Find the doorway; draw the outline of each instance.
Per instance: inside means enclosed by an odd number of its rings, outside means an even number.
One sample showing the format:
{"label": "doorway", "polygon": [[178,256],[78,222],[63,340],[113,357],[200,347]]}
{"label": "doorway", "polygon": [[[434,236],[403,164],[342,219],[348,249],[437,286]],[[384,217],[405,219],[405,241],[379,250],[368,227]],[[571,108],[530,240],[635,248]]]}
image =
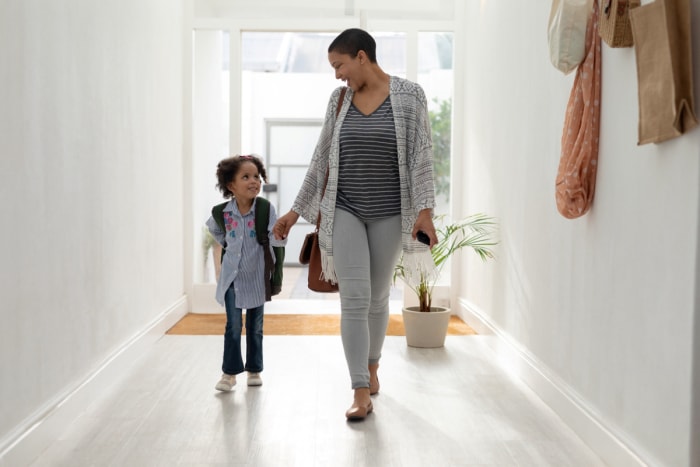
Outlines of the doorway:
{"label": "doorway", "polygon": [[[337,81],[327,60],[327,47],[338,31],[297,32],[222,30],[194,30],[193,116],[193,197],[195,252],[193,266],[193,310],[203,301],[212,302],[216,278],[212,248],[202,227],[208,217],[211,206],[222,201],[214,186],[216,163],[222,158],[235,154],[258,154],[266,163],[268,182],[262,193],[282,214],[290,209],[304,176],[319,134],[330,94],[341,82]],[[377,42],[377,57],[384,70],[393,75],[409,78],[421,84],[428,99],[436,151],[436,183],[438,195],[438,213],[449,213],[449,181],[452,81],[452,32],[391,32],[371,31]],[[290,298],[317,299],[338,298],[335,294],[318,294],[304,289],[305,268],[301,268],[296,257],[304,237],[314,227],[301,219],[291,232],[287,248],[287,261],[289,272],[285,272],[285,286]],[[391,299],[401,300],[403,285],[398,283]]]}

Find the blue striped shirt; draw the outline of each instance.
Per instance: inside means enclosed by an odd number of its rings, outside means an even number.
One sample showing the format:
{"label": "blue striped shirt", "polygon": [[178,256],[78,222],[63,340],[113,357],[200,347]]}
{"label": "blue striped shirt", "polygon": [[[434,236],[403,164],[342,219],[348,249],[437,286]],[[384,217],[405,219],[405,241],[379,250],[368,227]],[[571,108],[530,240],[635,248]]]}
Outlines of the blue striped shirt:
{"label": "blue striped shirt", "polygon": [[[235,200],[231,200],[224,209],[225,232],[221,230],[212,216],[207,220],[206,224],[214,239],[226,249],[222,262],[220,277],[217,285],[216,298],[218,303],[225,305],[224,297],[227,290],[233,284],[236,299],[235,307],[243,309],[247,309],[265,305],[264,253],[262,247],[257,241],[255,227],[255,202],[247,214],[241,215]],[[270,246],[282,246],[286,245],[286,240],[276,240],[272,234],[272,228],[277,219],[275,208],[271,203],[268,227]]]}
{"label": "blue striped shirt", "polygon": [[340,131],[340,138],[338,189],[336,207],[347,211],[364,220],[377,219],[400,215],[401,211],[401,196],[396,133],[391,102],[388,98],[370,115],[363,115],[354,105],[350,105]]}

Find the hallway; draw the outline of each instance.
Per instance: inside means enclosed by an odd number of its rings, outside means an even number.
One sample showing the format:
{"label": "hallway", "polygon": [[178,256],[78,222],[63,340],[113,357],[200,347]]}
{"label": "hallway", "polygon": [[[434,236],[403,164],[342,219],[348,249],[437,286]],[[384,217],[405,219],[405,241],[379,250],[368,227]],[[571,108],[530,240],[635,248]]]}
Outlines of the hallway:
{"label": "hallway", "polygon": [[448,336],[444,349],[419,349],[407,347],[403,337],[387,337],[380,373],[381,392],[373,398],[375,410],[364,422],[346,423],[343,413],[352,400],[340,340],[338,336],[266,336],[264,386],[248,389],[242,376],[232,393],[219,393],[212,388],[218,379],[222,338],[218,336],[164,336],[158,340],[115,384],[36,459],[32,466],[163,466],[167,465],[230,466],[397,466],[572,466],[591,467],[604,465],[557,416],[524,385],[504,372],[492,355],[486,336]]}
{"label": "hallway", "polygon": [[[0,314],[0,467],[115,465],[382,466],[443,465],[700,467],[700,126],[661,144],[639,144],[638,47],[612,48],[602,44],[599,151],[593,209],[574,220],[557,211],[555,186],[562,153],[563,126],[577,73],[565,75],[551,65],[547,31],[553,2],[423,0],[105,0],[100,2],[11,0],[0,3],[3,107],[0,111],[0,184],[2,188],[0,248]],[[169,336],[164,333],[187,312],[209,313],[215,286],[202,269],[207,254],[200,230],[219,197],[213,168],[225,155],[258,153],[293,175],[268,172],[279,213],[286,212],[298,189],[288,182],[304,175],[308,153],[338,81],[327,61],[327,45],[296,49],[290,34],[283,50],[303,52],[322,67],[312,73],[287,71],[284,60],[244,62],[248,33],[325,34],[329,39],[350,26],[396,37],[394,45],[377,53],[382,65],[404,60],[387,72],[422,84],[429,104],[451,89],[450,176],[449,206],[441,204],[454,220],[479,212],[499,219],[498,260],[484,263],[475,255],[459,255],[450,266],[449,288],[442,297],[480,336],[448,336],[444,350],[408,349],[402,337],[388,337],[380,372],[382,390],[366,423],[347,425],[343,416],[352,398],[338,336],[266,336],[264,387],[220,396],[213,388],[220,374],[222,336]],[[692,40],[693,107],[700,93],[700,0],[690,0]],[[331,297],[292,309],[278,300],[264,310],[268,313],[334,313],[339,308]],[[436,33],[447,39],[443,55],[422,47]],[[277,84],[275,68],[288,79],[286,89]],[[302,283],[292,295],[310,299]],[[301,244],[286,246],[292,261]],[[430,66],[431,53],[444,68]],[[442,81],[451,68],[452,83]]]}

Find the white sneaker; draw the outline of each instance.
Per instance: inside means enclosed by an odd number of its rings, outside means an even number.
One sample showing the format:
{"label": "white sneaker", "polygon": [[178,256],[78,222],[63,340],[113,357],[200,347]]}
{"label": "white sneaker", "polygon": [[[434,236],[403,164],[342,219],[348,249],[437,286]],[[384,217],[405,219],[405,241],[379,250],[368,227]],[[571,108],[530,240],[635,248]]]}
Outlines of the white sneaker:
{"label": "white sneaker", "polygon": [[263,384],[261,378],[260,373],[254,373],[250,372],[248,373],[247,384],[249,386],[260,386]]}
{"label": "white sneaker", "polygon": [[215,389],[221,391],[227,392],[232,390],[233,386],[235,386],[236,382],[236,376],[234,375],[222,374],[220,381],[216,384]]}

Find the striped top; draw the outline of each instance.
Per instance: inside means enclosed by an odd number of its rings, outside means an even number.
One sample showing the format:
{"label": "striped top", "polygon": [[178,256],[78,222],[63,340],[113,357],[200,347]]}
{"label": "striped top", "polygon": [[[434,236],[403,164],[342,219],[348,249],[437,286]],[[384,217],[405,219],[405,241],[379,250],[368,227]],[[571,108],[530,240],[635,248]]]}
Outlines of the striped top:
{"label": "striped top", "polygon": [[[435,195],[433,179],[433,160],[431,131],[426,98],[420,85],[392,75],[389,82],[390,99],[394,120],[398,158],[401,204],[402,232],[401,239],[403,256],[407,263],[433,263],[428,247],[412,238],[412,230],[419,212],[424,209],[433,209],[435,205]],[[302,185],[291,209],[310,223],[315,224],[320,213],[321,217],[318,237],[322,260],[323,276],[334,281],[338,280],[335,274],[332,236],[338,188],[340,133],[353,97],[353,90],[347,87],[339,115],[336,113],[342,86],[332,93],[327,105],[325,117],[320,136]],[[326,190],[321,190],[327,180]]]}
{"label": "striped top", "polygon": [[389,217],[401,214],[400,182],[397,151],[396,134],[391,103],[388,97],[371,115],[363,115],[353,104],[349,108],[340,132],[340,140],[338,190],[336,207],[347,211],[364,220],[369,220]]}

